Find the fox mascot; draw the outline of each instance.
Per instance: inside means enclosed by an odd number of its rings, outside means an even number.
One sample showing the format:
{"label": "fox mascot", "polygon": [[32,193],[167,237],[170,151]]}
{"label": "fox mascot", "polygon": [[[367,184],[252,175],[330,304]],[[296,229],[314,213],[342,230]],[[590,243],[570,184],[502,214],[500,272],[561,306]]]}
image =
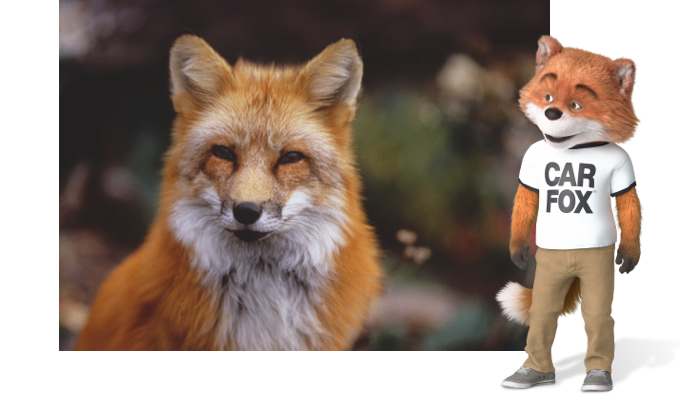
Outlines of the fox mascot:
{"label": "fox mascot", "polygon": [[303,66],[261,66],[242,60],[231,66],[200,38],[187,34],[176,41],[170,54],[171,99],[177,115],[172,132],[172,142],[164,162],[160,209],[144,244],[112,273],[100,290],[75,348],[81,350],[308,350],[348,349],[359,335],[371,301],[379,295],[382,277],[376,239],[361,206],[360,183],[352,150],[351,131],[361,84],[363,65],[353,40],[339,40]]}
{"label": "fox mascot", "polygon": [[[627,273],[634,269],[640,258],[641,209],[632,164],[627,153],[616,144],[625,142],[632,137],[638,121],[631,102],[635,73],[634,61],[626,59],[612,60],[604,56],[573,48],[564,48],[554,37],[542,36],[536,56],[536,74],[520,92],[520,106],[529,119],[541,129],[544,139],[532,145],[526,153],[522,163],[512,217],[510,252],[512,261],[522,269],[526,269],[532,225],[536,222],[537,264],[533,291],[511,281],[497,296],[505,315],[516,322],[530,324],[526,348],[529,357],[521,368],[501,384],[506,387],[523,388],[556,382],[551,352],[559,315],[575,311],[580,300],[588,339],[588,347],[585,362],[587,373],[582,389],[586,391],[606,391],[612,389],[611,368],[614,352],[614,321],[611,317],[614,283],[614,262],[621,264],[620,273]],[[609,196],[615,197],[622,238],[615,259],[614,250],[617,234]]]}

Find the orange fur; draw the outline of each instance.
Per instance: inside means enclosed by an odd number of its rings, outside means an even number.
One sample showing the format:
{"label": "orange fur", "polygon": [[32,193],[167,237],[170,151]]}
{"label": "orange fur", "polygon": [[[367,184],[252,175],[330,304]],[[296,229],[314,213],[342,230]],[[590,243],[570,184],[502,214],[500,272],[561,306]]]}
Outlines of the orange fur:
{"label": "orange fur", "polygon": [[640,246],[641,220],[642,220],[640,202],[634,186],[632,189],[616,197],[617,218],[621,229],[621,237],[619,251],[624,255],[633,258],[637,262],[640,258],[641,253]]}
{"label": "orange fur", "polygon": [[[603,140],[616,143],[623,143],[633,136],[638,120],[634,112],[631,100],[635,73],[635,66],[632,60],[626,59],[613,60],[605,56],[579,49],[562,47],[556,39],[544,35],[539,41],[539,50],[537,54],[537,73],[520,91],[520,106],[525,113],[530,102],[544,108],[550,105],[572,116],[595,119],[603,125],[606,131]],[[575,110],[569,105],[573,102],[577,102],[584,108]],[[545,100],[546,94],[555,95],[555,101],[549,102]],[[582,86],[586,86],[596,93],[596,98]],[[542,52],[544,46],[551,50]]]}
{"label": "orange fur", "polygon": [[539,197],[538,193],[530,190],[519,184],[515,198],[512,216],[510,248],[511,255],[524,250],[528,250],[531,230],[537,218],[539,201]]}
{"label": "orange fur", "polygon": [[[533,104],[542,111],[548,107],[553,107],[569,116],[597,121],[602,127],[602,132],[589,142],[606,141],[617,143],[624,143],[633,136],[638,120],[634,112],[631,99],[635,75],[635,66],[632,60],[624,59],[613,60],[601,55],[574,48],[565,48],[556,39],[544,35],[539,41],[539,46],[536,56],[536,74],[520,91],[520,107],[531,120],[537,122],[528,106]],[[624,263],[619,271],[632,270],[640,258],[641,207],[634,187],[627,192],[616,197],[618,219],[621,230],[621,239],[616,263]],[[528,258],[529,236],[537,215],[539,198],[537,193],[527,189],[520,184],[515,199],[512,220],[510,250],[512,261],[524,270]],[[496,296],[507,316],[520,323],[528,324],[532,290],[509,284]],[[581,297],[580,280],[576,277],[567,293],[562,314],[570,313],[576,310]],[[546,96],[552,96],[551,102],[547,100]],[[579,107],[575,108],[571,103],[577,103]]]}
{"label": "orange fur", "polygon": [[[171,53],[172,100],[177,114],[173,129],[172,144],[165,158],[159,213],[144,244],[115,270],[100,290],[74,349],[81,350],[189,350],[302,348],[324,350],[349,348],[358,335],[371,303],[380,293],[382,276],[376,239],[361,206],[361,186],[352,151],[351,130],[363,67],[352,40],[337,41],[304,66],[260,66],[241,60],[232,68],[207,43],[195,36],[183,36],[176,42]],[[318,225],[308,221],[305,229],[289,239],[290,231],[274,232],[256,242],[240,242],[220,227],[215,237],[192,248],[183,236],[200,235],[186,223],[186,209],[178,206],[183,200],[196,200],[209,191],[219,198],[222,209],[244,202],[278,206],[279,214],[296,198],[312,211],[323,210],[337,219],[338,238],[332,229],[314,240],[330,248],[329,252],[306,253],[306,247],[295,248],[297,241]],[[251,294],[253,302],[249,307],[230,299],[229,287],[240,285],[242,292],[251,291],[251,280],[284,282],[296,298],[271,311],[294,325],[312,316],[311,323],[282,333],[295,338],[298,344],[279,344],[275,337],[277,329],[247,326],[234,330],[242,309],[257,323],[259,311],[268,303],[267,294]],[[303,268],[309,264],[310,277],[290,279],[296,273],[279,270],[279,263],[253,259],[251,265],[237,267],[247,271],[244,284],[232,284],[232,268],[203,264],[213,260],[229,262],[229,257],[201,253],[224,238],[225,255],[230,255],[230,246],[238,246],[234,259],[259,249],[276,249],[264,255],[272,260],[288,258]],[[228,147],[237,159],[230,161],[210,154],[216,145]],[[284,154],[299,151],[303,158],[290,163],[281,163]],[[275,240],[288,241],[280,251],[268,244]],[[274,337],[269,343],[256,335]],[[309,303],[309,311],[295,311]],[[304,221],[305,213],[291,218]],[[266,262],[268,271],[258,271]],[[216,223],[227,217],[219,214]]]}

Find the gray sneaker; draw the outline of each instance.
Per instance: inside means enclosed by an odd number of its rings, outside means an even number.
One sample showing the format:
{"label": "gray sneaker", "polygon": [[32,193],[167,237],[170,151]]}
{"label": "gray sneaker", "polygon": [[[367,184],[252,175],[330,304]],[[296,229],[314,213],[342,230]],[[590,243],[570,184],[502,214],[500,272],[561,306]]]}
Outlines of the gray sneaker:
{"label": "gray sneaker", "polygon": [[594,369],[589,371],[584,381],[582,388],[583,391],[609,391],[613,389],[613,385],[611,375],[608,371],[603,370],[599,369]]}
{"label": "gray sneaker", "polygon": [[537,385],[550,384],[555,384],[555,372],[541,373],[527,367],[522,367],[511,376],[507,378],[502,382],[502,386],[506,387],[523,389],[532,387]]}

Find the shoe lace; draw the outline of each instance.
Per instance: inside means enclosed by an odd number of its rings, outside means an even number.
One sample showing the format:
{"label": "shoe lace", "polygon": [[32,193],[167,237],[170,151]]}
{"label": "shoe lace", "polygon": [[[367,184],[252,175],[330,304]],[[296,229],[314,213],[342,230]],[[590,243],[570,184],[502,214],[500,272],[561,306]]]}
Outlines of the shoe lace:
{"label": "shoe lace", "polygon": [[531,368],[525,367],[520,367],[520,369],[516,372],[522,374],[527,375],[533,371]]}
{"label": "shoe lace", "polygon": [[593,376],[598,377],[598,376],[603,378],[609,382],[609,372],[599,369],[593,369],[588,372],[588,376]]}

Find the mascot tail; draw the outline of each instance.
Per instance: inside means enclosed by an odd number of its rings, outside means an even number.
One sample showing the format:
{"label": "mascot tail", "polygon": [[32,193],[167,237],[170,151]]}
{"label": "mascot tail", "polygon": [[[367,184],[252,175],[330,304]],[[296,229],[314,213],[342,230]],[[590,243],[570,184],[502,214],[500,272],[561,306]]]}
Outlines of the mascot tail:
{"label": "mascot tail", "polygon": [[[503,313],[507,318],[520,324],[529,325],[529,312],[532,301],[532,290],[514,282],[510,282],[497,294],[496,299],[501,306]],[[572,313],[576,310],[581,298],[580,278],[575,278],[568,291],[565,300],[562,315]]]}

